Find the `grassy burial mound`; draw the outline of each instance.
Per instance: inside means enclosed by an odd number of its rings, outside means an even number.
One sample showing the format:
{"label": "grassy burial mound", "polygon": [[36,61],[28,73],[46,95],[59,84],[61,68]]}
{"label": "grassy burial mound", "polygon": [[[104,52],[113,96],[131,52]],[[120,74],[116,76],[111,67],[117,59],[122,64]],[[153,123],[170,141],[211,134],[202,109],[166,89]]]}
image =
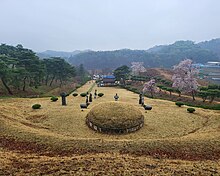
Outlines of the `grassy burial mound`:
{"label": "grassy burial mound", "polygon": [[[38,153],[44,155],[63,156],[67,156],[75,154],[96,153],[104,153],[113,152],[127,154],[134,154],[140,156],[152,156],[157,158],[193,160],[208,159],[212,160],[220,158],[220,135],[219,131],[220,127],[220,112],[218,111],[196,108],[195,113],[187,113],[188,106],[177,107],[175,103],[163,100],[145,98],[145,102],[154,106],[153,110],[146,113],[143,107],[138,104],[139,95],[123,89],[112,87],[94,87],[99,92],[104,92],[104,97],[95,99],[88,108],[83,112],[79,107],[80,103],[85,102],[85,97],[77,96],[78,97],[67,96],[67,106],[62,106],[60,97],[57,102],[53,102],[48,98],[26,98],[0,99],[0,147],[8,150]],[[116,108],[111,109],[104,103],[116,103],[126,105],[126,109],[121,108],[120,112],[124,111],[123,117],[129,118],[134,111],[134,106],[141,112],[144,117],[144,126],[139,130],[133,133],[127,133],[124,135],[111,135],[97,132],[91,129],[85,124],[85,120],[88,114],[92,113],[97,106],[103,114],[118,112]],[[88,83],[78,89],[76,93],[86,92],[92,85]],[[111,102],[116,92],[120,97],[119,102]],[[42,108],[35,110],[30,107],[34,104],[41,104]],[[123,124],[128,122],[124,119],[120,119]],[[108,124],[106,120],[104,125]],[[129,107],[132,103],[132,108]]]}
{"label": "grassy burial mound", "polygon": [[127,133],[136,131],[142,127],[144,123],[144,117],[139,109],[127,103],[111,102],[107,102],[105,103],[101,103],[92,108],[90,112],[87,114],[86,118],[86,122],[89,127],[97,131],[107,133]]}

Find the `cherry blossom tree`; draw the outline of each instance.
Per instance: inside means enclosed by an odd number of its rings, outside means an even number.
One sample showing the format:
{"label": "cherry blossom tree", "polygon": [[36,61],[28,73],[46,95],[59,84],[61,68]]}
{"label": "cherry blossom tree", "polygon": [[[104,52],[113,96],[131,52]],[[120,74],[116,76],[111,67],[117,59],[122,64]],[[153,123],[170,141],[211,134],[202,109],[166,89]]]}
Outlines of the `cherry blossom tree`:
{"label": "cherry blossom tree", "polygon": [[172,78],[173,82],[172,88],[173,87],[180,91],[180,92],[191,93],[193,100],[195,100],[195,94],[198,88],[198,83],[196,77],[196,76],[198,73],[198,69],[192,65],[192,60],[188,59],[184,59],[186,60],[181,61],[178,65],[174,66],[174,74]]}
{"label": "cherry blossom tree", "polygon": [[131,65],[131,67],[133,75],[139,75],[141,72],[145,72],[146,70],[144,66],[142,65],[145,63],[141,62],[132,62]]}
{"label": "cherry blossom tree", "polygon": [[155,79],[151,79],[151,80],[145,83],[144,86],[143,90],[143,94],[146,92],[150,92],[152,98],[153,96],[153,94],[158,91],[157,90]]}

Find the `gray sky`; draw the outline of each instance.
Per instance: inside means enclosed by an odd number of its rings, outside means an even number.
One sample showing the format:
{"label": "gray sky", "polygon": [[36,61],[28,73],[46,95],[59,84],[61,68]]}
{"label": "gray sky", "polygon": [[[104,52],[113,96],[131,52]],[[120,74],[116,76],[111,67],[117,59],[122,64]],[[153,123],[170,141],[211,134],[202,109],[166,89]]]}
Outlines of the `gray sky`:
{"label": "gray sky", "polygon": [[71,51],[79,49],[110,50],[126,48],[135,49],[147,49],[155,45],[172,43],[177,40],[192,40],[196,42],[220,37],[220,0],[0,0],[0,43],[3,43],[15,45],[19,43],[25,47],[33,49],[34,51],[55,50]]}

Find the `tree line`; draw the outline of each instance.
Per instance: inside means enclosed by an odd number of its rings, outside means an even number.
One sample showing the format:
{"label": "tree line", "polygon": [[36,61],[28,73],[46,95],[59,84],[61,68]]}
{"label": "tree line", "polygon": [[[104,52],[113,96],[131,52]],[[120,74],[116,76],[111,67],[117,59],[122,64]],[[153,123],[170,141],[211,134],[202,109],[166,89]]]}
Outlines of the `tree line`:
{"label": "tree line", "polygon": [[59,82],[59,86],[61,86],[70,78],[76,76],[76,68],[68,63],[64,59],[57,57],[46,59],[41,59],[31,50],[23,47],[22,45],[12,46],[4,44],[0,44],[0,78],[4,87],[5,87],[9,94],[13,95],[13,90],[17,90],[26,91],[27,87],[33,87],[37,88],[39,86],[43,85],[52,86],[55,81]]}
{"label": "tree line", "polygon": [[146,68],[157,67],[166,68],[170,68],[174,65],[178,64],[183,58],[189,58],[196,63],[202,63],[204,64],[209,61],[219,61],[220,58],[216,52],[220,49],[220,45],[213,44],[216,48],[216,50],[210,49],[207,47],[212,44],[212,42],[202,47],[198,44],[191,41],[178,41],[171,45],[167,45],[157,46],[148,50],[132,50],[126,49],[111,51],[91,51],[77,54],[69,58],[68,61],[74,65],[79,64],[84,64],[85,68],[92,70],[96,69],[100,69],[104,70],[108,69],[113,70],[119,66],[126,65],[130,67],[132,62],[143,62],[143,66]]}
{"label": "tree line", "polygon": [[[142,67],[142,63],[133,63],[132,67],[130,69],[128,66],[124,65],[115,69],[113,73],[116,78],[117,81],[120,81],[123,86],[126,86],[126,80],[131,79],[129,80],[138,81],[145,81],[142,92],[145,93],[145,92],[149,92],[152,98],[154,93],[161,92],[161,90],[164,90],[169,92],[171,97],[173,91],[174,92],[178,93],[181,97],[181,93],[190,94],[192,94],[191,95],[194,101],[196,95],[200,96],[203,100],[204,103],[208,97],[209,99],[210,97],[210,103],[212,103],[213,102],[215,98],[219,98],[220,96],[220,86],[218,85],[209,85],[205,87],[200,87],[200,86],[197,81],[197,76],[199,72],[197,68],[192,65],[192,60],[188,59],[186,59],[182,61],[177,65],[175,65],[173,69],[174,73],[172,77],[172,82],[161,78],[159,77],[152,77],[152,78],[144,76],[144,77],[139,75],[140,72],[144,72],[144,69]],[[163,84],[156,84],[156,81],[161,83]],[[159,87],[159,92],[158,90]]]}

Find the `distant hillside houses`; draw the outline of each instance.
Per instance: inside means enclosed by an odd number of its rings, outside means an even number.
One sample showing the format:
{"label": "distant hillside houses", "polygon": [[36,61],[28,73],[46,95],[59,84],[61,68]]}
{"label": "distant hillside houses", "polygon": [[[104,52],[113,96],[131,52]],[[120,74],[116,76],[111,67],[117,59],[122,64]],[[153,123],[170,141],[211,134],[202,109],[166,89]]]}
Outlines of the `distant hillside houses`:
{"label": "distant hillside houses", "polygon": [[214,62],[210,61],[205,64],[194,64],[195,67],[199,68],[199,77],[202,79],[204,79],[210,82],[211,83],[220,84],[220,62]]}

